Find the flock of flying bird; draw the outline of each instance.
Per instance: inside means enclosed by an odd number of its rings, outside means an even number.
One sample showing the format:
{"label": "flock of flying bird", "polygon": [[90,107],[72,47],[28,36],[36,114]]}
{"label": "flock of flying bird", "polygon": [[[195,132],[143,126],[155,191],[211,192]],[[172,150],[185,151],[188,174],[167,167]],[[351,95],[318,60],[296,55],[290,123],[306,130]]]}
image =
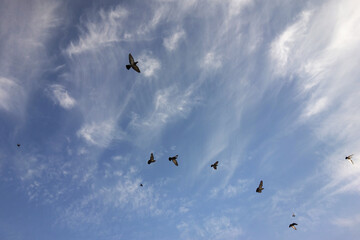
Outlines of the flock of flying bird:
{"label": "flock of flying bird", "polygon": [[[138,66],[137,65],[138,61],[135,62],[133,57],[130,52],[129,57],[129,64],[125,66],[128,70],[131,68],[133,68],[136,72],[140,73],[140,70]],[[263,180],[261,180],[256,190],[257,193],[261,193],[263,189],[264,191],[263,184]],[[178,162],[177,161],[178,155],[176,155],[172,157],[169,157],[169,161],[171,161],[177,166],[178,166]],[[147,163],[150,164],[156,162],[153,153],[151,153],[150,158]],[[351,155],[345,157],[345,159],[349,161],[350,163],[354,164],[352,157],[355,154],[351,154]],[[298,225],[298,224],[294,222],[288,226],[296,230],[298,229],[294,226]],[[219,161],[216,161],[215,163],[210,166],[215,169],[216,171]],[[295,215],[293,212],[292,217],[295,217]],[[143,187],[143,184],[140,184],[141,187]]]}
{"label": "flock of flying bird", "polygon": [[[135,70],[136,72],[140,73],[140,70],[138,66],[137,65],[138,61],[135,62],[130,52],[129,57],[129,64],[125,66],[128,70],[131,68]],[[174,155],[176,156],[168,157],[169,161],[171,161],[176,165],[174,166],[178,166],[178,160],[177,162],[178,155]],[[264,190],[263,185],[263,180],[261,180],[256,190],[257,193],[260,193]],[[150,158],[147,163],[150,164],[156,162],[153,153],[151,153]],[[350,155],[345,157],[345,160],[348,160],[350,163],[354,164],[353,160],[352,158],[354,154],[352,154]],[[211,164],[211,167],[215,170],[217,169],[219,161],[214,162],[216,163]],[[296,230],[298,229],[294,226],[298,225],[298,224],[294,222],[288,226]],[[18,143],[17,146],[18,147],[22,146]],[[143,185],[141,182],[140,187],[143,187]],[[292,217],[295,217],[295,215],[293,212]]]}

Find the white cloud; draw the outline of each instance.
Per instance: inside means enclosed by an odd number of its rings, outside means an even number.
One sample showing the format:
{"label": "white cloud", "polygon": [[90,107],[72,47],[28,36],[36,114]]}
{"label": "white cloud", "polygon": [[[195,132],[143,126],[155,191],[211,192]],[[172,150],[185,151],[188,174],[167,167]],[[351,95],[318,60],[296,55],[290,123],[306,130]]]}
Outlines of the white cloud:
{"label": "white cloud", "polygon": [[149,55],[145,54],[139,56],[138,61],[139,61],[138,65],[140,69],[140,70],[145,77],[151,77],[155,75],[157,71],[161,68],[161,64],[159,60]]}
{"label": "white cloud", "polygon": [[360,215],[355,215],[355,216],[344,218],[337,218],[333,220],[333,224],[338,226],[341,227],[353,228],[357,228],[360,223]]}
{"label": "white cloud", "polygon": [[96,49],[96,48],[115,42],[120,41],[123,37],[123,22],[128,15],[128,11],[121,7],[121,5],[109,10],[110,11],[100,10],[98,14],[101,20],[97,20],[97,18],[91,19],[84,23],[80,28],[80,32],[81,34],[77,42],[71,42],[66,51],[69,55],[82,53],[82,52]]}
{"label": "white cloud", "polygon": [[66,109],[70,109],[75,106],[76,102],[75,99],[70,96],[63,85],[54,84],[50,86],[50,88],[52,91],[52,96],[53,100],[57,103],[62,107]]}
{"label": "white cloud", "polygon": [[164,39],[163,43],[166,49],[171,52],[172,51],[176,50],[178,46],[180,40],[184,38],[185,36],[185,31],[182,29],[174,33],[170,36]]}
{"label": "white cloud", "polygon": [[17,81],[2,77],[0,77],[0,108],[1,108],[7,111],[11,111],[15,112],[20,110],[23,106],[22,105],[25,98],[25,92],[21,85],[18,84]]}
{"label": "white cloud", "polygon": [[286,74],[289,64],[291,64],[293,58],[296,57],[296,52],[293,51],[297,49],[293,47],[299,42],[297,42],[301,37],[306,32],[309,21],[312,14],[311,11],[305,11],[300,14],[299,19],[295,23],[290,26],[275,39],[271,44],[270,55],[272,59],[276,64],[276,73],[283,75]]}
{"label": "white cloud", "polygon": [[200,66],[206,69],[217,69],[221,67],[222,67],[222,65],[221,56],[214,52],[207,52],[202,61],[200,62]]}
{"label": "white cloud", "polygon": [[98,145],[96,146],[104,147],[108,145],[114,137],[116,128],[116,124],[115,121],[110,119],[105,121],[99,122],[94,122],[90,124],[86,124],[77,132],[78,136],[80,136],[84,138],[89,144]]}
{"label": "white cloud", "polygon": [[308,107],[305,110],[303,114],[305,118],[306,117],[307,118],[317,114],[324,110],[325,110],[328,105],[328,101],[326,97],[323,97],[315,101],[310,101],[310,103]]}

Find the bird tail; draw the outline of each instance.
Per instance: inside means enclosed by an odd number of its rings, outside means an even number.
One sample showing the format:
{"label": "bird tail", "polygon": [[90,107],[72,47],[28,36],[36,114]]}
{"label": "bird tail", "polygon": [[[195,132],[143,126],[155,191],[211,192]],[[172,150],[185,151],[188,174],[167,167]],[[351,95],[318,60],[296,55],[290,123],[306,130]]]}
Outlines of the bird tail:
{"label": "bird tail", "polygon": [[126,68],[129,70],[131,67],[131,65],[126,65]]}

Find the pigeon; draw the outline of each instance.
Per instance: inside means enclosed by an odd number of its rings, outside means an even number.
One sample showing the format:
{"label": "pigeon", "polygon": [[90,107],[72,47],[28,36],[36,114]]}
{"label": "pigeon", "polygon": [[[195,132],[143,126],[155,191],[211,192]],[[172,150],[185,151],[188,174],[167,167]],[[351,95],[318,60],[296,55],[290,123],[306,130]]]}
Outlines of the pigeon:
{"label": "pigeon", "polygon": [[350,160],[348,161],[351,162],[353,165],[354,163],[352,160],[352,156],[355,154],[351,154],[351,155],[345,157],[346,160]]}
{"label": "pigeon", "polygon": [[147,163],[150,164],[154,162],[156,162],[156,159],[155,161],[154,157],[152,152],[150,158]]}
{"label": "pigeon", "polygon": [[140,187],[143,187],[143,184],[140,184]]}
{"label": "pigeon", "polygon": [[264,188],[263,187],[263,182],[261,179],[259,186],[256,190],[256,192],[261,193]]}
{"label": "pigeon", "polygon": [[218,165],[218,161],[215,162],[215,163],[210,166],[212,167],[216,170]]}
{"label": "pigeon", "polygon": [[293,212],[292,217],[295,217],[295,214]]}
{"label": "pigeon", "polygon": [[18,144],[17,143],[17,147],[20,147],[22,145]]}
{"label": "pigeon", "polygon": [[178,155],[176,155],[172,157],[169,157],[169,161],[173,161],[173,162],[177,167],[178,165],[177,159]]}
{"label": "pigeon", "polygon": [[126,64],[126,68],[129,70],[131,68],[133,68],[136,72],[140,73],[140,69],[139,68],[136,64],[138,63],[137,61],[135,62],[130,52],[129,55],[129,63],[131,64],[127,65]]}
{"label": "pigeon", "polygon": [[289,229],[291,227],[295,230],[297,230],[295,226],[295,225],[299,225],[296,223],[292,223],[289,225]]}

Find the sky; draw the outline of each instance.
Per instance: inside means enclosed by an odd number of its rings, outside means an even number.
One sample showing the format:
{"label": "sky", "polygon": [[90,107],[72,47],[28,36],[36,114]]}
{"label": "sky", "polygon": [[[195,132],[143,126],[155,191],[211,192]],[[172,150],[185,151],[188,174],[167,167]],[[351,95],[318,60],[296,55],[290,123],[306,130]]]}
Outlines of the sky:
{"label": "sky", "polygon": [[[188,240],[247,240],[360,239],[360,208],[360,0],[275,0],[271,1],[249,0],[151,0],[147,1],[27,0],[0,0],[0,239],[9,240],[119,240],[123,239]],[[141,73],[126,69],[129,52],[137,62]],[[260,194],[255,192],[261,179],[265,189]],[[179,167],[167,159],[177,154]],[[156,162],[148,166],[150,153],[154,153]],[[344,158],[353,153],[354,166]],[[299,225],[296,231],[288,227],[293,221]],[[209,166],[216,161],[220,161],[216,171]]]}

